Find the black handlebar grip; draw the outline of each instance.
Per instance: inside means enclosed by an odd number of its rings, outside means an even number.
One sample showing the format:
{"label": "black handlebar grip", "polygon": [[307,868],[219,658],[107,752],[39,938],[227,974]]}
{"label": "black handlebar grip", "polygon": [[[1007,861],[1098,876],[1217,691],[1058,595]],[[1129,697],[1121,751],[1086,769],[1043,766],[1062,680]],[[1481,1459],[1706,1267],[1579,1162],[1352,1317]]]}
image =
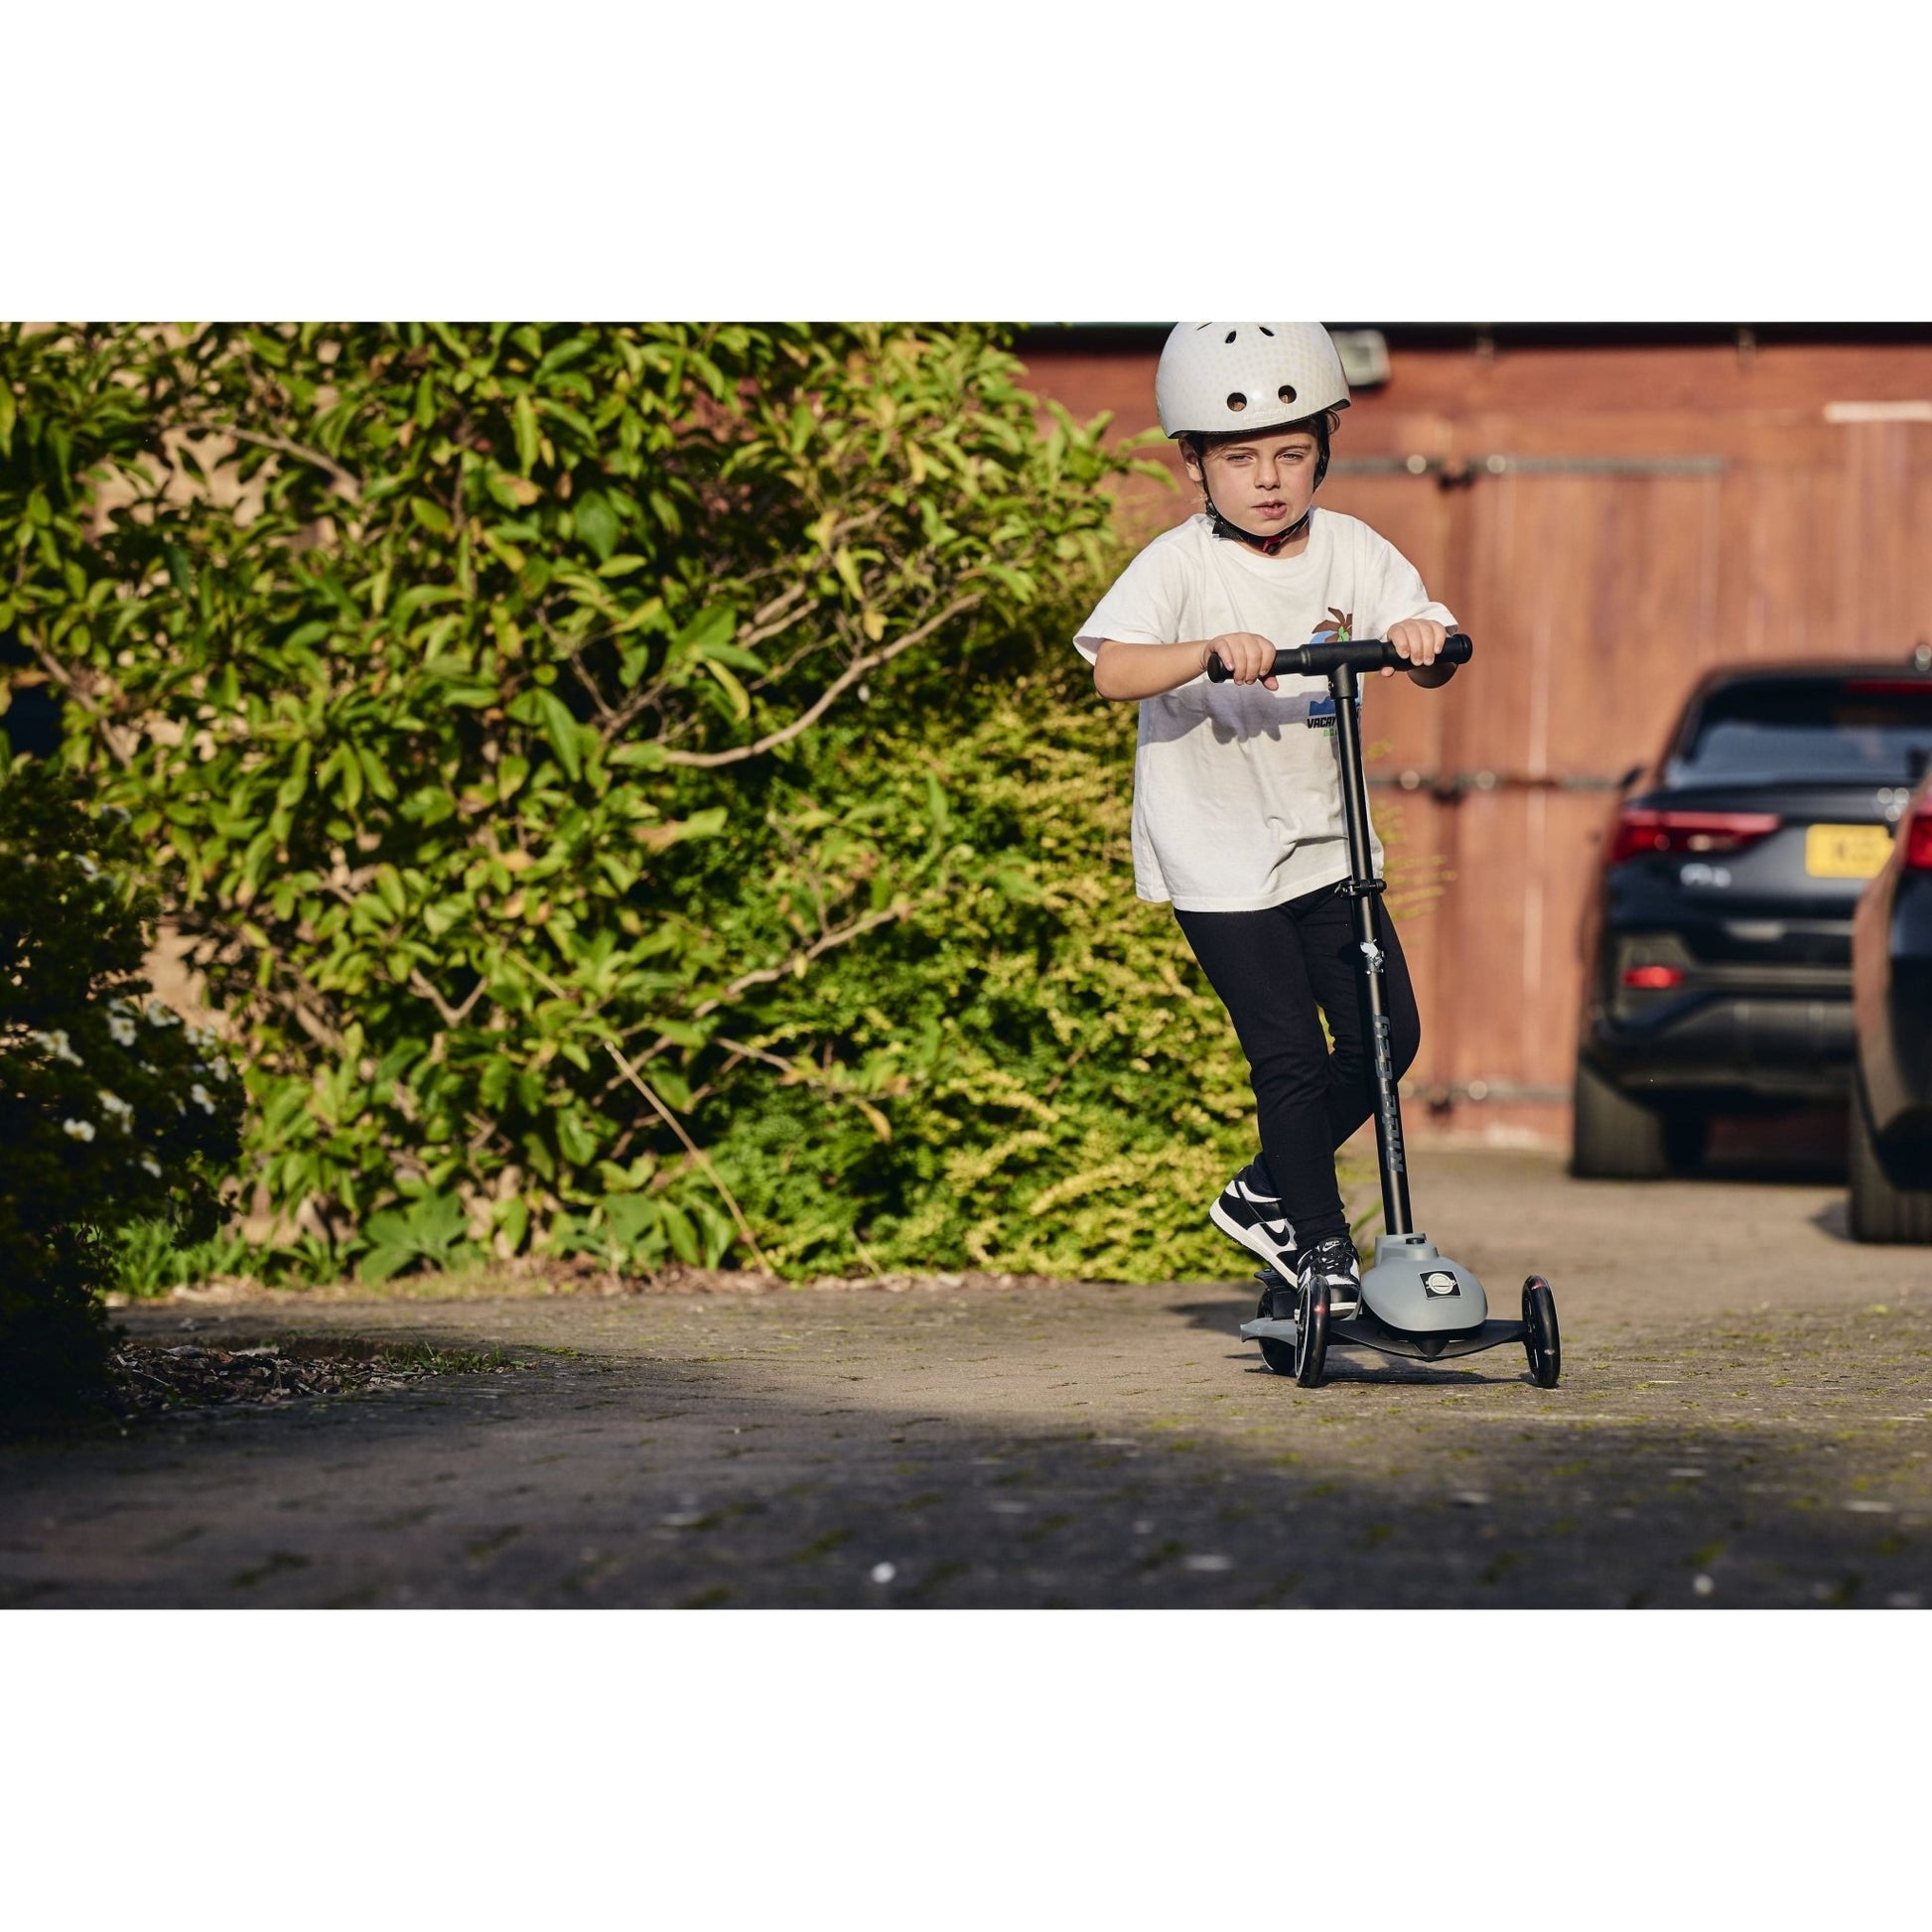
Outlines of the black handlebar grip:
{"label": "black handlebar grip", "polygon": [[[1472,641],[1465,633],[1451,633],[1433,666],[1414,667],[1384,640],[1365,639],[1277,650],[1274,671],[1276,675],[1295,672],[1316,676],[1350,663],[1358,669],[1400,668],[1408,670],[1413,680],[1431,689],[1447,682],[1457,665],[1469,662],[1472,656]],[[1232,673],[1216,655],[1208,660],[1207,674],[1211,682],[1227,682]]]}

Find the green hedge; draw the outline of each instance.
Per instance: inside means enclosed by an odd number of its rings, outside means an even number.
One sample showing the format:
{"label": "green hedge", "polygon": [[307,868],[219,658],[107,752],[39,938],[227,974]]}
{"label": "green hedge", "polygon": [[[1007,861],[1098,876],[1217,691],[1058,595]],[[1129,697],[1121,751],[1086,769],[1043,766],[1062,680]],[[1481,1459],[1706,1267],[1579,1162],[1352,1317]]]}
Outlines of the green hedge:
{"label": "green hedge", "polygon": [[248,1065],[247,1167],[291,1243],[310,1228],[314,1265],[382,1273],[522,1251],[591,1252],[622,1266],[761,1261],[786,1273],[977,1266],[1152,1279],[1226,1268],[1200,1206],[1251,1148],[1250,1102],[1236,1044],[1167,912],[1134,901],[1126,849],[1133,712],[1099,704],[1065,639],[1119,561],[1101,431],[1038,405],[995,333],[973,328],[313,328],[0,332],[0,508],[19,568],[1,611],[68,701],[68,763],[129,817]]}

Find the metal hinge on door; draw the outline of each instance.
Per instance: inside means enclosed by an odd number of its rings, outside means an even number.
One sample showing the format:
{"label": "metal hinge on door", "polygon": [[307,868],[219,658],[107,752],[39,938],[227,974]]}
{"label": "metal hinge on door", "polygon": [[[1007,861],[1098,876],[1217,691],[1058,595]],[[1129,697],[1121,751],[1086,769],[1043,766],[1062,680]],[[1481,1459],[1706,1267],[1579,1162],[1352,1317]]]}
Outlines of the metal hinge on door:
{"label": "metal hinge on door", "polygon": [[1488,454],[1463,457],[1414,453],[1406,456],[1338,458],[1331,465],[1331,475],[1392,475],[1433,476],[1441,488],[1463,487],[1481,479],[1518,475],[1656,476],[1692,476],[1720,474],[1727,467],[1723,456],[1699,455],[1669,457]]}

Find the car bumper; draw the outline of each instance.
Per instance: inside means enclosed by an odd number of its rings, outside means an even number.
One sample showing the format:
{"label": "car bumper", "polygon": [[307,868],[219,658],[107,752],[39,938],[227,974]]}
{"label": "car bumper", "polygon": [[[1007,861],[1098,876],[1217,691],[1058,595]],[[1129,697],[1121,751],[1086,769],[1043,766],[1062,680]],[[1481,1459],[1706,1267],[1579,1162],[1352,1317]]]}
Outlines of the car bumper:
{"label": "car bumper", "polygon": [[1639,1018],[1596,1017],[1586,1027],[1584,1048],[1591,1063],[1623,1090],[1799,1100],[1843,1097],[1849,1090],[1856,1038],[1849,988],[1841,998],[1736,995],[1699,996],[1666,1004]]}

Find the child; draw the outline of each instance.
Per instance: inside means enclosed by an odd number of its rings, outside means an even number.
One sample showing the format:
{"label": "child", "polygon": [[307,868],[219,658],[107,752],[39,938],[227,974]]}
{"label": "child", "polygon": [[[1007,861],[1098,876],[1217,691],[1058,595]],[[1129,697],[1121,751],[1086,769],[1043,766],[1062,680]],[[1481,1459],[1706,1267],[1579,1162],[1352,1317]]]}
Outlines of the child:
{"label": "child", "polygon": [[[1311,507],[1348,391],[1334,345],[1317,323],[1180,323],[1166,342],[1156,379],[1162,431],[1176,441],[1205,507],[1139,553],[1075,638],[1102,697],[1141,704],[1131,838],[1139,897],[1173,902],[1181,931],[1227,1009],[1250,1066],[1262,1151],[1210,1206],[1213,1223],[1304,1291],[1325,1281],[1332,1312],[1349,1313],[1359,1305],[1358,1261],[1335,1179],[1333,1153],[1372,1112],[1348,898],[1336,890],[1349,871],[1331,732],[1309,728],[1325,680],[1271,674],[1274,650],[1341,637],[1385,637],[1417,668],[1433,664],[1455,621],[1399,552],[1360,520]],[[1396,1073],[1413,1062],[1421,1032],[1401,943],[1384,904],[1380,920]],[[1211,683],[1205,669],[1218,655],[1232,681]]]}

